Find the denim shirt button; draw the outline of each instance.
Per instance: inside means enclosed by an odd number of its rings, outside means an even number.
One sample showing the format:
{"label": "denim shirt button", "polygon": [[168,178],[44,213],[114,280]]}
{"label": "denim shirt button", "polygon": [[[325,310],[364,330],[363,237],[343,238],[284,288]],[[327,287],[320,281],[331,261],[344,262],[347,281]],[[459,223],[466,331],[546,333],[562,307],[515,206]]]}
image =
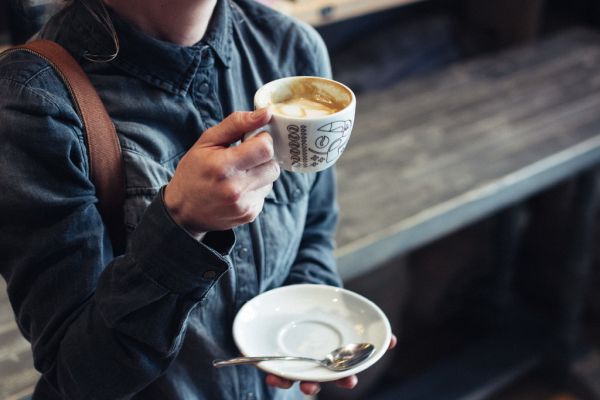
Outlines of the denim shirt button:
{"label": "denim shirt button", "polygon": [[214,279],[217,275],[216,271],[212,270],[208,270],[203,273],[202,276],[205,279]]}
{"label": "denim shirt button", "polygon": [[242,260],[247,258],[249,252],[247,247],[242,247],[237,250],[237,257]]}
{"label": "denim shirt button", "polygon": [[205,82],[200,85],[199,89],[198,89],[200,94],[204,95],[208,94],[209,90],[209,86],[208,83]]}
{"label": "denim shirt button", "polygon": [[295,188],[292,193],[292,199],[295,200],[299,199],[301,197],[302,193],[301,189]]}

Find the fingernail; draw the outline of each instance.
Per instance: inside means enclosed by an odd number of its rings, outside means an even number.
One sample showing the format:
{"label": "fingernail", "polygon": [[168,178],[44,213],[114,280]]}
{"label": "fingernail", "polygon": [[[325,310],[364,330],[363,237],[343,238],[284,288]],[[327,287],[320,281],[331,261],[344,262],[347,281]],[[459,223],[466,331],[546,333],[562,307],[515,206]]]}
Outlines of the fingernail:
{"label": "fingernail", "polygon": [[251,113],[251,119],[256,121],[257,120],[262,119],[267,111],[266,107],[255,111]]}

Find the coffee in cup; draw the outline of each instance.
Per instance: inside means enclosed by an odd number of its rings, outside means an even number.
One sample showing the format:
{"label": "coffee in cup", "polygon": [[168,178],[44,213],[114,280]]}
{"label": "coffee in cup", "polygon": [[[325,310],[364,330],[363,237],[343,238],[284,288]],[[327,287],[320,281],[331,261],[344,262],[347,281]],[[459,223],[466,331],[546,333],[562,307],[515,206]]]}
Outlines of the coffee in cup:
{"label": "coffee in cup", "polygon": [[255,131],[251,135],[266,130],[273,138],[275,158],[285,170],[297,172],[316,172],[327,168],[334,164],[341,155],[348,141],[354,122],[355,107],[356,101],[353,92],[343,84],[332,80],[318,77],[296,76],[276,80],[268,83],[257,91],[254,98],[255,108],[269,108],[273,115],[268,125]]}

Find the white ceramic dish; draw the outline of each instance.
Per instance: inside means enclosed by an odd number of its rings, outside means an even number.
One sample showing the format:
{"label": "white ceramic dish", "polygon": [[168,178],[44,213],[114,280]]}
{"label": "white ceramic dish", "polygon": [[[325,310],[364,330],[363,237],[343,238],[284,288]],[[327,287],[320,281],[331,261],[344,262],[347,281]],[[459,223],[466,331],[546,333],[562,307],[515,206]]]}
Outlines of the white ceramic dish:
{"label": "white ceramic dish", "polygon": [[288,355],[322,358],[330,351],[345,344],[367,342],[371,343],[376,347],[373,355],[364,362],[349,370],[340,372],[331,371],[314,363],[301,361],[267,361],[259,363],[258,367],[267,372],[292,380],[314,381],[321,382],[335,380],[355,374],[373,365],[387,350],[391,337],[390,324],[383,312],[374,303],[362,296],[347,290],[324,285],[302,284],[282,287],[264,293],[247,302],[236,315],[233,326],[233,335],[239,349],[244,356]]}

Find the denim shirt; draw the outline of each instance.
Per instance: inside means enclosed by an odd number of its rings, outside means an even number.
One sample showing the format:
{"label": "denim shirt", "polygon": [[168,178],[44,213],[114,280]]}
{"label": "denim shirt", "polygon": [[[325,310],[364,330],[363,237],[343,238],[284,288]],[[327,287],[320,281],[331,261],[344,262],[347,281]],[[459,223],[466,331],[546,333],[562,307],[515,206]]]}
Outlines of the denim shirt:
{"label": "denim shirt", "polygon": [[333,237],[337,219],[333,168],[313,175],[282,172],[256,221],[225,232],[210,232],[200,244],[172,221],[162,202],[161,190],[172,176],[181,157],[206,129],[218,123],[232,111],[251,110],[254,91],[269,80],[292,75],[331,75],[325,46],[313,29],[250,0],[219,0],[204,38],[194,46],[183,47],[148,37],[112,14],[121,49],[116,59],[105,63],[87,60],[113,52],[113,40],[79,1],[52,18],[39,35],[62,43],[80,62],[101,96],[116,126],[124,158],[126,178],[125,224],[128,232],[126,253],[114,257],[110,241],[96,207],[97,199],[89,174],[89,163],[82,125],[63,83],[45,61],[25,52],[13,52],[0,57],[0,222],[0,268],[21,332],[32,344],[35,367],[43,374],[34,393],[34,399],[275,399],[302,398],[297,386],[287,391],[266,386],[263,373],[252,365],[214,369],[211,360],[239,355],[231,333],[233,319],[242,305],[260,292],[284,285],[307,282],[340,285],[333,255]]}

